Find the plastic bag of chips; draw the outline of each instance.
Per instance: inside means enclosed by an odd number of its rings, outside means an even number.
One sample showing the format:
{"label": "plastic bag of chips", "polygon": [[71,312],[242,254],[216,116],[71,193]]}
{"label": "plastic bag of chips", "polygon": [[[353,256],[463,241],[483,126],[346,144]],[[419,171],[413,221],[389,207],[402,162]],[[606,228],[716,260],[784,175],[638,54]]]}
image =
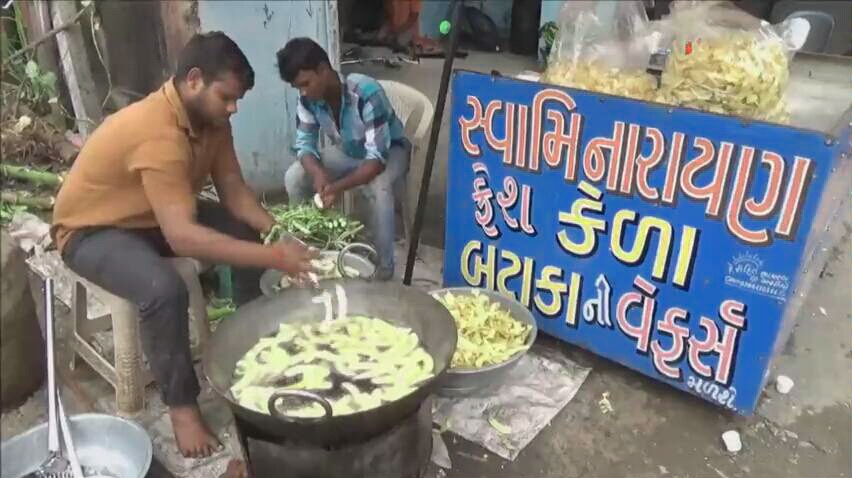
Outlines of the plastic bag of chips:
{"label": "plastic bag of chips", "polygon": [[663,20],[671,30],[671,45],[665,68],[662,73],[656,101],[667,104],[690,107],[712,112],[774,122],[784,123],[789,119],[784,98],[789,78],[790,64],[793,52],[788,44],[771,25],[754,17],[727,1],[705,0],[679,0],[672,3],[670,16]]}
{"label": "plastic bag of chips", "polygon": [[543,82],[615,95],[648,100],[654,99],[658,80],[646,72],[650,55],[656,50],[660,35],[649,28],[649,21],[642,0],[573,0],[564,2],[560,13],[558,35],[552,47],[547,69],[542,76]]}

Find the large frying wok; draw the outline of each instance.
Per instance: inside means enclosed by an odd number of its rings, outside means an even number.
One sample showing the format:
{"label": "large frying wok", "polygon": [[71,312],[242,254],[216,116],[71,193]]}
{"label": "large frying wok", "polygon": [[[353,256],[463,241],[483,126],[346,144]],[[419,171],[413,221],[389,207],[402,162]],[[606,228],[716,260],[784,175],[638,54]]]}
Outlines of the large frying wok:
{"label": "large frying wok", "polygon": [[[434,377],[403,398],[369,410],[341,416],[331,416],[331,407],[319,397],[309,392],[289,392],[282,390],[270,398],[270,415],[262,414],[244,407],[235,401],[230,391],[236,363],[263,337],[274,335],[282,322],[314,322],[322,320],[325,314],[324,306],[311,301],[321,291],[290,287],[271,297],[264,296],[244,305],[217,327],[203,356],[204,370],[214,389],[227,400],[236,415],[266,439],[295,439],[319,446],[332,446],[368,440],[389,429],[417,410],[424,399],[434,391],[447,368],[456,349],[457,331],[453,318],[445,307],[427,293],[395,283],[373,283],[360,279],[346,279],[320,281],[319,287],[334,294],[335,284],[341,284],[346,292],[349,314],[377,317],[410,329],[418,335],[424,348],[434,359]],[[283,415],[274,404],[283,398],[294,398],[301,400],[318,402],[326,410],[326,416],[319,418],[297,418]]]}

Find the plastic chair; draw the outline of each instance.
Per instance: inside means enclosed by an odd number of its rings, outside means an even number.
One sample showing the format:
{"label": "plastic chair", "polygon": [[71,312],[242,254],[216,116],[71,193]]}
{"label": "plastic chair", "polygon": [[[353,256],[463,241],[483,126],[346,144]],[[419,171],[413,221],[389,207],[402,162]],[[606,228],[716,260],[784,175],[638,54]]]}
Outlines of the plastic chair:
{"label": "plastic chair", "polygon": [[[419,90],[399,82],[388,80],[379,80],[379,81],[395,112],[407,131],[414,130],[413,136],[409,138],[413,145],[411,154],[412,160],[425,143],[426,135],[430,128],[434,112],[434,108],[431,101]],[[395,195],[401,204],[404,234],[407,242],[410,238],[412,218],[408,197],[408,180],[406,176],[397,187]],[[352,213],[354,200],[351,190],[344,193],[343,201],[344,211],[347,215]],[[420,115],[414,115],[419,111]]]}
{"label": "plastic chair", "polygon": [[769,18],[770,23],[778,24],[793,18],[805,18],[810,24],[810,31],[807,39],[800,51],[816,53],[823,53],[827,50],[836,22],[834,16],[826,11],[814,10],[814,6],[810,1],[781,0],[774,3]]}
{"label": "plastic chair", "polygon": [[825,12],[819,11],[796,11],[786,17],[784,21],[796,18],[802,18],[806,20],[810,23],[810,30],[807,39],[800,51],[816,53],[824,53],[827,48],[835,26],[835,20],[833,16]]}
{"label": "plastic chair", "polygon": [[[116,409],[119,414],[127,416],[136,414],[144,408],[144,388],[153,381],[153,375],[144,367],[138,324],[138,311],[132,303],[110,293],[69,271],[74,281],[72,296],[73,352],[70,367],[73,371],[80,357],[115,388]],[[205,299],[199,278],[205,267],[201,262],[190,258],[172,258],[170,260],[187,286],[189,295],[190,335],[193,346],[193,357],[197,356],[207,343],[210,333]],[[112,364],[88,342],[95,333],[106,331],[112,328],[114,347],[114,360]],[[87,303],[87,290],[101,300],[110,312],[100,317],[88,318]]]}

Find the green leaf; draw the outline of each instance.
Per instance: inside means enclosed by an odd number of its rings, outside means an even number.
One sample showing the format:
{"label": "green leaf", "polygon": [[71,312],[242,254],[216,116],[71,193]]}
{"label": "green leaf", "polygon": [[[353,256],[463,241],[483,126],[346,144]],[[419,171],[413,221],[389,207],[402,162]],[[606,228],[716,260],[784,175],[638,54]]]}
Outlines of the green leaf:
{"label": "green leaf", "polygon": [[49,71],[47,72],[41,76],[41,81],[45,86],[54,87],[56,83],[56,77],[54,73]]}
{"label": "green leaf", "polygon": [[39,66],[35,61],[31,60],[26,63],[25,72],[28,78],[33,79],[37,78],[39,74]]}

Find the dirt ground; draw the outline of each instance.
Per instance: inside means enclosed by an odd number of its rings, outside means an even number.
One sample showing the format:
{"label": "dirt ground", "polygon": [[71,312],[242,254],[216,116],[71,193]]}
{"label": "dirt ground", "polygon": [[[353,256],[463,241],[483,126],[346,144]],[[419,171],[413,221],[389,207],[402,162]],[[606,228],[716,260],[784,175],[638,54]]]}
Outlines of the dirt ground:
{"label": "dirt ground", "polygon": [[[849,477],[852,470],[852,311],[849,286],[852,281],[852,212],[848,211],[843,225],[837,224],[846,231],[825,272],[806,301],[790,341],[776,362],[771,377],[784,373],[796,382],[789,395],[780,395],[770,383],[753,418],[730,415],[698,399],[571,346],[549,340],[551,347],[560,348],[580,363],[594,368],[574,399],[511,464],[459,439],[449,443],[453,467],[447,475],[453,478],[519,477],[530,478],[561,477],[715,477],[724,478],[747,477]],[[736,456],[726,451],[720,435],[731,428],[740,431],[744,448]],[[603,415],[597,402],[606,391],[615,411]]]}

